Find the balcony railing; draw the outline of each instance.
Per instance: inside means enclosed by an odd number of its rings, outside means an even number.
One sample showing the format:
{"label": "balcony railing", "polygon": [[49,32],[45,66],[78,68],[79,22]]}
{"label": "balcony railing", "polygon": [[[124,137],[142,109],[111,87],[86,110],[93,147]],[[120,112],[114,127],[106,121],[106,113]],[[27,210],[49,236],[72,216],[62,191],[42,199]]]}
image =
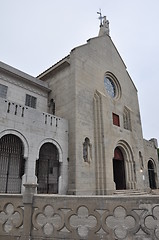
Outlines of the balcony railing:
{"label": "balcony railing", "polygon": [[7,113],[9,113],[22,117],[24,117],[25,110],[29,109],[27,108],[29,107],[25,107],[10,101],[5,100],[5,101],[7,104]]}
{"label": "balcony railing", "polygon": [[[14,102],[10,101],[6,99],[0,99],[0,112],[4,114],[1,114],[1,117],[5,118],[10,119],[13,121],[17,119],[19,119],[18,121],[28,122],[26,123],[29,124],[37,123],[39,125],[43,125],[57,128],[58,127],[63,126],[61,125],[65,122],[68,122],[64,119],[60,118],[56,116],[45,112],[41,112],[36,109],[31,108]],[[20,119],[21,117],[21,121]]]}

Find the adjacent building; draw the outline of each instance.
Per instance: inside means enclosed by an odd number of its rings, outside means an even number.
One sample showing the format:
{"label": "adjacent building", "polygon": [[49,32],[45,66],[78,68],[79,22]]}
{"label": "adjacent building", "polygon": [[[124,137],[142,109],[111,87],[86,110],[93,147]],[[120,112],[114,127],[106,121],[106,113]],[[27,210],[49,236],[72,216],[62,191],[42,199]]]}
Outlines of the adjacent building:
{"label": "adjacent building", "polygon": [[36,183],[38,178],[38,193],[55,193],[66,194],[68,185],[67,183],[68,173],[68,124],[67,120],[48,113],[48,95],[51,90],[47,84],[3,63],[0,63],[0,135],[0,193],[20,193],[23,189],[23,183]]}

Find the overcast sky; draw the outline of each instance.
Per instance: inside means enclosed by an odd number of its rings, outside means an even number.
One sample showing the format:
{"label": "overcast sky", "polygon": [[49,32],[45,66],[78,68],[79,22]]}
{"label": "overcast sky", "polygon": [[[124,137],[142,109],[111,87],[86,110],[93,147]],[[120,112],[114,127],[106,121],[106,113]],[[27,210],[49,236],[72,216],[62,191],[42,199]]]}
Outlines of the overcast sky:
{"label": "overcast sky", "polygon": [[145,139],[157,138],[159,142],[159,123],[158,125],[159,113],[158,107],[159,105],[159,77],[158,77],[159,63],[159,0],[66,0],[0,0],[0,60],[33,76],[36,76],[70,53],[71,49],[79,45],[85,44],[88,39],[98,35],[99,27],[99,22],[97,12],[101,7],[103,15],[106,15],[110,23],[110,35],[126,65],[128,71],[138,90],[140,108],[143,130],[143,135]]}

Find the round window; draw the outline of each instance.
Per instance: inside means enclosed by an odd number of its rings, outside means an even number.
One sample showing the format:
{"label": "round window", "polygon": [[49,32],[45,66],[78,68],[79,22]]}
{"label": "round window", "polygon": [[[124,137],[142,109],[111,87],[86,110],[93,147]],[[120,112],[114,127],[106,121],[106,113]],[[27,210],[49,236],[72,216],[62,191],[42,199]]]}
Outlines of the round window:
{"label": "round window", "polygon": [[106,90],[110,97],[116,99],[116,100],[120,98],[121,96],[121,87],[119,81],[117,79],[112,73],[108,72],[105,74],[104,81],[104,85]]}
{"label": "round window", "polygon": [[113,98],[116,96],[116,87],[112,79],[106,76],[105,76],[104,80],[104,84],[107,91],[109,95]]}

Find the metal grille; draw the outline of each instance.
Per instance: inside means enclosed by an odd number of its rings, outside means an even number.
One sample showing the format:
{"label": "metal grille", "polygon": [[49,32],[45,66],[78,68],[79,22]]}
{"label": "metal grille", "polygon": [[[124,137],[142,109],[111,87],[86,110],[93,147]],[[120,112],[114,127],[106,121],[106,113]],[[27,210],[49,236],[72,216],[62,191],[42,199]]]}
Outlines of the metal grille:
{"label": "metal grille", "polygon": [[21,179],[22,175],[24,172],[24,163],[22,155],[23,150],[23,146],[21,141],[17,136],[11,135],[4,135],[0,140],[0,192],[3,193],[20,193],[21,189]]}
{"label": "metal grille", "polygon": [[36,167],[38,182],[38,193],[54,193],[54,194],[58,193],[58,186],[59,170],[59,166],[58,151],[55,145],[54,145],[50,143],[45,143],[41,148],[39,156],[39,161],[38,159]]}

